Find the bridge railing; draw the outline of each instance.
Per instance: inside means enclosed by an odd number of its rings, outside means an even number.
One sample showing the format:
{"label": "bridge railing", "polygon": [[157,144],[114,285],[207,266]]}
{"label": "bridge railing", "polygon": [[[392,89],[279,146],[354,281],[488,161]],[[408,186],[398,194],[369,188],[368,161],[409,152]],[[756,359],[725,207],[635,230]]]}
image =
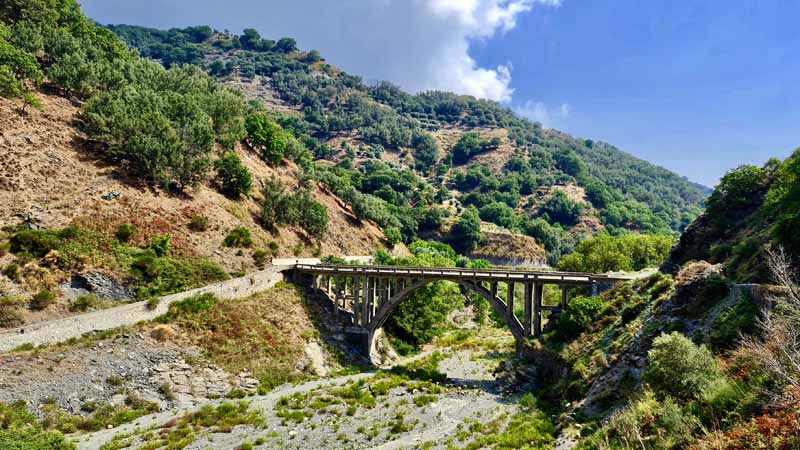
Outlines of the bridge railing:
{"label": "bridge railing", "polygon": [[575,272],[562,272],[530,271],[514,269],[481,269],[410,266],[369,265],[314,264],[296,264],[296,269],[305,272],[322,274],[327,273],[351,274],[388,275],[398,275],[451,278],[467,278],[491,280],[528,281],[588,283],[595,281],[602,281],[622,280],[626,278],[613,278],[603,274],[598,274]]}

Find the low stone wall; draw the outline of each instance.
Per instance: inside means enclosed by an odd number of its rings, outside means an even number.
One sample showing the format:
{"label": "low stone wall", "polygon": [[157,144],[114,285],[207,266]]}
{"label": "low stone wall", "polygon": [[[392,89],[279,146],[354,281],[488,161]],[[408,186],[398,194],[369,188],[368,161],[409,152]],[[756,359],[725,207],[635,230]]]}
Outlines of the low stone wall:
{"label": "low stone wall", "polygon": [[222,299],[228,299],[244,297],[272,288],[280,281],[284,279],[284,273],[293,266],[274,266],[265,270],[206,286],[183,292],[161,297],[158,306],[152,310],[148,309],[146,301],[139,302],[51,321],[35,323],[22,327],[0,332],[0,352],[6,352],[24,344],[38,345],[62,342],[74,337],[78,337],[88,332],[106,330],[134,324],[141,321],[151,320],[167,312],[170,304],[198,294],[211,293]]}

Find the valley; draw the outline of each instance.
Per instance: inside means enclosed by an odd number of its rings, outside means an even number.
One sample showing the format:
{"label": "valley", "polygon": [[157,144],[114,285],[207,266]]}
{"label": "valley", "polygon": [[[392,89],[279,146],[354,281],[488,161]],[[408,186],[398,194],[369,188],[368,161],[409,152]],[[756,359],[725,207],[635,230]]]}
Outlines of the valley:
{"label": "valley", "polygon": [[507,104],[444,91],[407,92],[387,81],[365,82],[288,37],[264,37],[252,27],[237,33],[201,25],[162,30],[134,25],[101,25],[83,14],[76,0],[10,0],[0,6],[0,450],[335,449],[719,450],[800,448],[800,239],[800,152],[762,164],[732,167],[712,190],[598,140],[573,136],[519,116]]}

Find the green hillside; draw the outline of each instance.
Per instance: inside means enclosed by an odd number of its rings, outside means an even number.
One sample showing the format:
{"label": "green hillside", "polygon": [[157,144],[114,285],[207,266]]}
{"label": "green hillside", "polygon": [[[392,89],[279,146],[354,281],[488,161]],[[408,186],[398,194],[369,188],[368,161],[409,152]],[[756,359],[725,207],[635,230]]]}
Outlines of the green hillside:
{"label": "green hillside", "polygon": [[[335,162],[335,169],[328,165],[318,176],[359,210],[384,209],[371,216],[386,228],[397,228],[405,241],[411,239],[428,220],[420,211],[446,199],[444,188],[455,192],[462,206],[476,206],[482,219],[532,236],[541,242],[564,241],[553,237],[574,237],[568,232],[582,214],[594,216],[613,234],[627,230],[671,234],[681,230],[698,214],[706,193],[704,189],[669,171],[636,158],[607,144],[573,137],[519,117],[501,104],[446,92],[424,92],[414,96],[385,81],[371,85],[326,63],[317,51],[300,51],[291,37],[269,41],[250,28],[242,36],[217,32],[206,25],[165,31],[127,25],[109,27],[144,56],[162,61],[165,65],[198,64],[220,80],[259,84],[275,94],[292,112],[283,111],[275,118],[285,128],[290,128],[313,153],[316,159]],[[572,204],[569,198],[547,210],[541,202],[530,203],[527,196],[554,185],[577,185],[584,188],[589,204]],[[514,157],[506,158],[500,170],[489,170],[474,158],[483,154],[488,157],[502,145],[512,149]],[[376,162],[387,152],[399,152],[399,167],[410,170],[397,178],[385,163]],[[455,129],[459,138],[448,146],[439,139],[441,131]],[[506,130],[504,138],[482,138],[488,130]],[[549,245],[549,252],[559,254],[570,250]],[[434,198],[421,198],[420,193],[428,191]],[[377,199],[358,199],[361,193]],[[358,207],[359,202],[371,203],[370,207]]]}
{"label": "green hillside", "polygon": [[688,227],[662,269],[674,273],[684,264],[690,261],[703,260],[724,265],[726,273],[741,282],[770,282],[772,278],[766,263],[766,250],[782,248],[795,263],[800,256],[800,241],[796,232],[800,226],[800,189],[798,185],[800,174],[800,149],[784,161],[772,159],[762,167],[743,165],[727,173],[708,199],[708,209]]}

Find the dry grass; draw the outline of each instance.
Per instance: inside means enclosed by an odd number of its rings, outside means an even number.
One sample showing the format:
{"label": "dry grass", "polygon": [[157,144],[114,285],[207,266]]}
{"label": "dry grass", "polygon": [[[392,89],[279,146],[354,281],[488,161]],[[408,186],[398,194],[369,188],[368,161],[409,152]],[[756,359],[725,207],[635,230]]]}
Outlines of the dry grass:
{"label": "dry grass", "polygon": [[203,349],[205,358],[233,373],[249,370],[265,386],[273,386],[300,378],[303,374],[294,367],[304,356],[304,349],[308,337],[317,334],[299,289],[288,284],[280,283],[274,289],[246,298],[219,302],[209,309],[198,313],[178,316],[174,322],[182,337]]}

